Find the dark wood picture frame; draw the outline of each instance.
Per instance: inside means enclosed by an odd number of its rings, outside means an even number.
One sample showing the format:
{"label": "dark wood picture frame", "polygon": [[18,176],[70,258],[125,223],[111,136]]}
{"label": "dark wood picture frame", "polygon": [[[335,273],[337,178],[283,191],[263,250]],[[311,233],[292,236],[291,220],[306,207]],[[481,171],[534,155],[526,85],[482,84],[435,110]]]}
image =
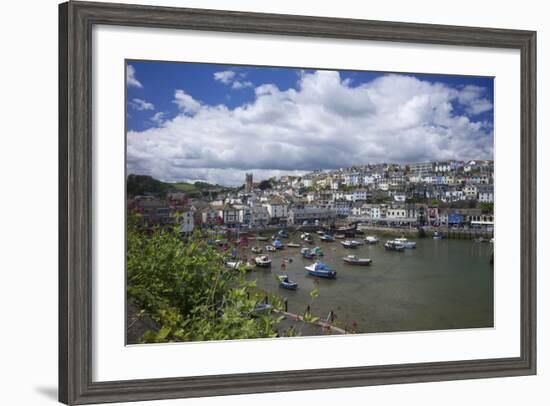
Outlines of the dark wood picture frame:
{"label": "dark wood picture frame", "polygon": [[[418,24],[239,12],[79,2],[69,2],[59,5],[59,401],[68,404],[80,404],[285,391],[478,378],[530,375],[536,372],[536,32],[528,31]],[[325,369],[123,381],[93,382],[92,377],[92,229],[92,29],[93,24],[302,36],[349,39],[519,49],[521,57],[521,299],[521,352],[518,358],[508,358]]]}

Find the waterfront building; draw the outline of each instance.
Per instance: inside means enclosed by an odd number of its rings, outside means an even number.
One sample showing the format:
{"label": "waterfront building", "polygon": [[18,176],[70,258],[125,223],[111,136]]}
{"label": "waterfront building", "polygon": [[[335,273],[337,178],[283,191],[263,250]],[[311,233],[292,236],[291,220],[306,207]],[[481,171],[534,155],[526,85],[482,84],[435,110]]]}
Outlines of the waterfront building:
{"label": "waterfront building", "polygon": [[328,209],[316,208],[303,208],[305,209],[290,208],[288,215],[288,220],[289,224],[301,225],[305,222],[311,224],[317,221],[323,224],[333,224],[336,218],[336,213],[332,210]]}

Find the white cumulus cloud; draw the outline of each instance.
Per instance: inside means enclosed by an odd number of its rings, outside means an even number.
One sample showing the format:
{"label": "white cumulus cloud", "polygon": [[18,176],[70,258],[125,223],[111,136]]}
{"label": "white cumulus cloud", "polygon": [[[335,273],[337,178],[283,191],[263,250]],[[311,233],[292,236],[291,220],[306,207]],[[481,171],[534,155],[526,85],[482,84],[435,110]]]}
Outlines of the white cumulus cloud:
{"label": "white cumulus cloud", "polygon": [[134,98],[130,103],[130,106],[136,110],[140,111],[149,110],[154,110],[155,108],[154,104],[138,98]]}
{"label": "white cumulus cloud", "polygon": [[202,180],[215,183],[236,185],[243,183],[245,172],[252,171],[257,180],[280,174],[299,174],[315,169],[328,169],[378,162],[408,163],[440,159],[493,159],[493,134],[491,125],[474,119],[475,115],[493,109],[482,88],[476,89],[467,87],[456,89],[443,84],[424,81],[413,76],[389,74],[355,87],[348,81],[343,80],[337,71],[316,71],[301,74],[297,87],[282,91],[275,84],[265,84],[255,87],[255,100],[232,109],[223,105],[213,106],[201,103],[182,90],[176,90],[174,101],[183,111],[172,119],[163,121],[162,126],[139,132],[130,131],[127,138],[128,173],[148,174],[166,181],[186,180],[191,181]]}
{"label": "white cumulus cloud", "polygon": [[132,65],[128,65],[127,67],[126,74],[126,82],[128,87],[132,87],[143,88],[143,85],[136,79],[135,74],[135,69]]}

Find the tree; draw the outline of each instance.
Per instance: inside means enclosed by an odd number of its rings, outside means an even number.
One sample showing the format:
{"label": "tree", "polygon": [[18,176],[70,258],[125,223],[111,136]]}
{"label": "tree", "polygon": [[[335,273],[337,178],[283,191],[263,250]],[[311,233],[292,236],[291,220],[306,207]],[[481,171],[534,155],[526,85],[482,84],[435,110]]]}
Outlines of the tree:
{"label": "tree", "polygon": [[480,209],[481,209],[484,214],[493,213],[494,207],[494,203],[486,202],[484,202],[479,204]]}
{"label": "tree", "polygon": [[196,231],[184,244],[180,238],[177,227],[167,228],[150,228],[140,224],[139,217],[134,213],[129,213],[127,229],[127,300],[129,305],[137,310],[139,315],[151,319],[157,327],[144,332],[140,342],[200,341],[209,340],[238,339],[265,337],[275,337],[277,333],[276,326],[280,320],[272,315],[270,311],[259,313],[256,310],[263,298],[262,294],[251,292],[256,283],[245,280],[245,269],[226,269],[223,254],[209,245]]}
{"label": "tree", "polygon": [[261,181],[258,187],[259,187],[259,189],[263,191],[267,189],[272,189],[272,185],[269,180],[265,180]]}

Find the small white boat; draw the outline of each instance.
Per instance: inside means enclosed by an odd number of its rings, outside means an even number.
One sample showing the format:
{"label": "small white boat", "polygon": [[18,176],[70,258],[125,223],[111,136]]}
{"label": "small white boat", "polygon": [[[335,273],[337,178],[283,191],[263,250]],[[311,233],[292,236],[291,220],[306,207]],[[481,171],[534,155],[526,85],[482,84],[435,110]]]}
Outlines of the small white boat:
{"label": "small white boat", "polygon": [[341,244],[346,248],[356,248],[356,247],[361,244],[357,241],[351,240],[346,240],[341,242]]}
{"label": "small white boat", "polygon": [[226,266],[231,269],[238,269],[242,264],[242,262],[240,261],[229,261],[225,263]]}
{"label": "small white boat", "polygon": [[435,231],[433,234],[433,239],[436,240],[440,240],[444,238],[443,234],[439,233],[441,232]]}
{"label": "small white boat", "polygon": [[276,250],[276,248],[272,245],[267,245],[265,248],[267,252],[275,252]]}
{"label": "small white boat", "polygon": [[253,247],[252,246],[251,251],[254,253],[258,254],[262,253],[262,249],[259,247]]}
{"label": "small white boat", "polygon": [[398,242],[393,240],[389,240],[384,245],[386,250],[395,251],[404,251],[405,248],[404,245]]}
{"label": "small white boat", "polygon": [[343,239],[347,236],[344,234],[335,234],[335,238],[339,239]]}
{"label": "small white boat", "polygon": [[416,248],[416,242],[412,241],[410,241],[406,238],[402,237],[401,238],[397,238],[393,241],[403,244],[404,247],[408,249],[412,249]]}
{"label": "small white boat", "polygon": [[266,255],[262,255],[255,258],[255,262],[256,266],[263,267],[270,267],[272,262],[270,258]]}
{"label": "small white boat", "polygon": [[370,265],[373,261],[369,258],[359,258],[354,255],[347,255],[347,256],[343,258],[343,261],[351,265]]}
{"label": "small white boat", "polygon": [[324,231],[320,230],[319,230],[315,232],[319,235],[323,235],[326,233]]}
{"label": "small white boat", "polygon": [[319,238],[321,239],[319,240],[326,242],[333,242],[335,239],[335,237],[329,234],[325,234]]}
{"label": "small white boat", "polygon": [[376,236],[367,236],[365,239],[365,241],[369,244],[375,244],[379,242],[381,240]]}
{"label": "small white boat", "polygon": [[297,248],[301,247],[301,245],[296,243],[290,242],[292,243],[287,243],[286,246],[290,248]]}

